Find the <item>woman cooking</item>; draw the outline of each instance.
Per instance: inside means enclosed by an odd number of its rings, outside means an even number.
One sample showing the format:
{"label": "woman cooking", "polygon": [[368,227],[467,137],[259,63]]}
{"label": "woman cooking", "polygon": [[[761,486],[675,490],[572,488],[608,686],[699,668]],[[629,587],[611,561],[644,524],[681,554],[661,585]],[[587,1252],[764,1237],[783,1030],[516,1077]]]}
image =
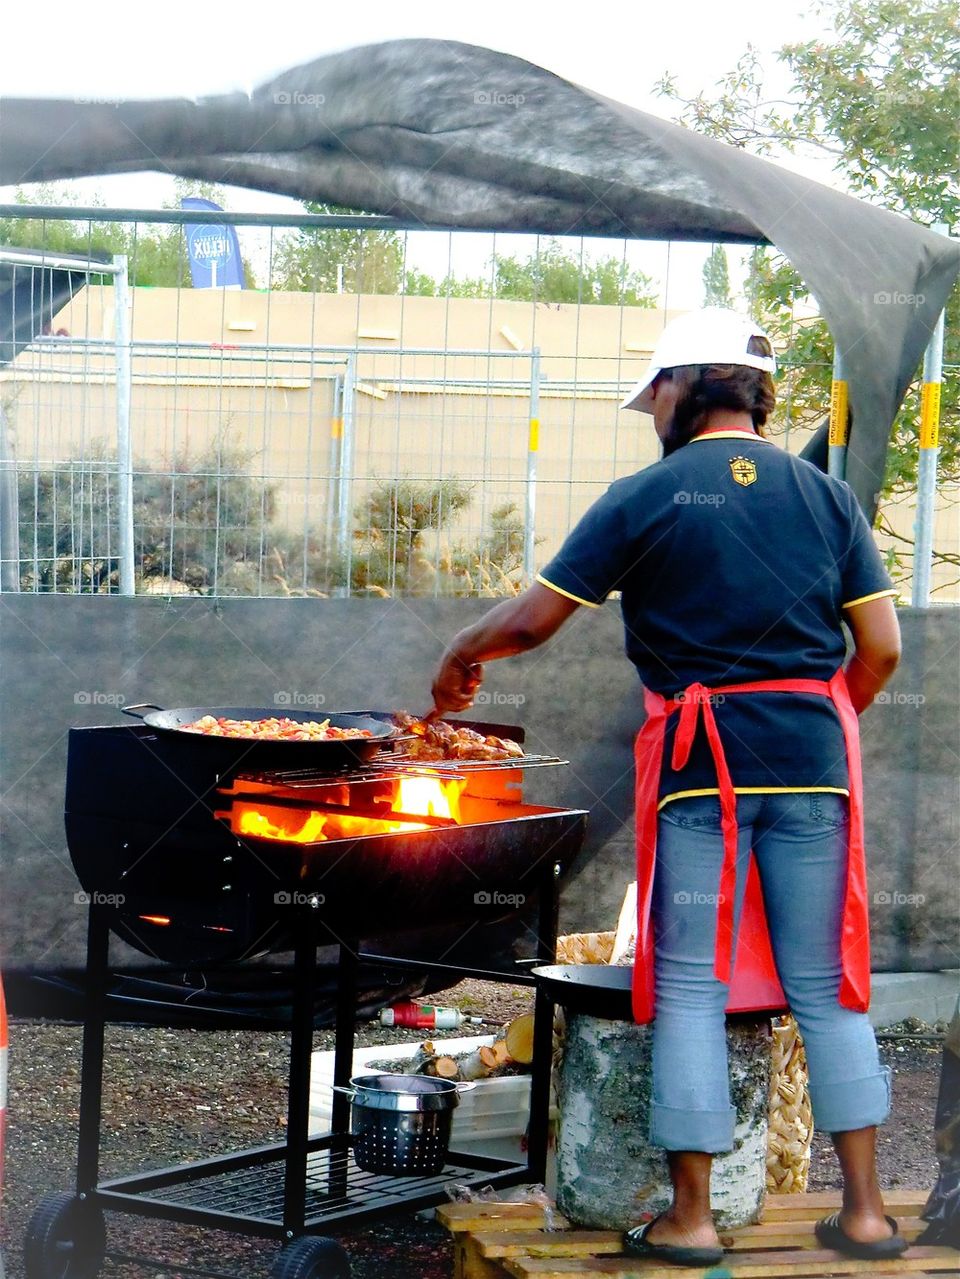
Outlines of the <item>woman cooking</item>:
{"label": "woman cooking", "polygon": [[[730,311],[713,308],[683,316],[664,329],[646,374],[622,406],[651,414],[664,451],[660,462],[615,483],[589,510],[529,590],[501,604],[454,638],[434,679],[433,696],[439,713],[468,709],[483,677],[482,664],[543,644],[579,607],[598,608],[612,591],[620,591],[628,655],[642,679],[648,716],[636,744],[639,932],[634,980],[634,1018],[653,1023],[653,1089],[649,1139],[666,1150],[674,1194],[669,1210],[625,1235],[628,1253],[691,1265],[713,1265],[723,1257],[708,1200],[712,1155],[732,1148],[735,1113],[729,1099],[724,1011],[750,852],[756,859],[778,975],[805,1040],[815,1123],[831,1133],[843,1176],[843,1208],[816,1227],[822,1245],[863,1259],[897,1256],[907,1245],[884,1210],[875,1170],[876,1129],[889,1112],[889,1072],[881,1066],[868,1016],[869,962],[857,720],[898,665],[900,646],[893,587],[851,489],[763,438],[763,427],[774,406],[773,348],[755,323]],[[844,621],[856,647],[845,671]]]}

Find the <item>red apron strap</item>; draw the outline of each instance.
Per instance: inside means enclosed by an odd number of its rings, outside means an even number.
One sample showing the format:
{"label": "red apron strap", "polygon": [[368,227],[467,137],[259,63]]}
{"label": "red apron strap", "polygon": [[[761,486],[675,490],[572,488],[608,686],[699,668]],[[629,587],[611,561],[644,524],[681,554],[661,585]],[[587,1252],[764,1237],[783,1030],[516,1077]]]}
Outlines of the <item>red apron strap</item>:
{"label": "red apron strap", "polygon": [[687,764],[696,732],[698,719],[702,715],[717,778],[721,810],[721,826],[723,838],[723,857],[718,889],[717,932],[714,973],[719,980],[729,984],[732,965],[734,904],[738,834],[736,815],[736,797],[710,698],[712,691],[699,682],[690,685],[672,705],[680,705],[680,715],[675,737],[671,761],[672,769],[679,771]]}
{"label": "red apron strap", "polygon": [[652,900],[656,857],[657,811],[666,722],[666,701],[660,694],[644,689],[644,698],[647,718],[635,740],[636,830],[637,864],[637,937],[632,989],[633,1016],[637,1023],[644,1024],[654,1020],[654,937],[652,915]]}
{"label": "red apron strap", "polygon": [[830,694],[837,709],[845,740],[848,769],[849,801],[848,845],[848,863],[841,931],[841,952],[842,974],[838,999],[841,1006],[863,1013],[869,1008],[871,971],[870,960],[869,916],[865,853],[862,772],[858,717],[850,698],[844,672],[841,668],[830,681]]}

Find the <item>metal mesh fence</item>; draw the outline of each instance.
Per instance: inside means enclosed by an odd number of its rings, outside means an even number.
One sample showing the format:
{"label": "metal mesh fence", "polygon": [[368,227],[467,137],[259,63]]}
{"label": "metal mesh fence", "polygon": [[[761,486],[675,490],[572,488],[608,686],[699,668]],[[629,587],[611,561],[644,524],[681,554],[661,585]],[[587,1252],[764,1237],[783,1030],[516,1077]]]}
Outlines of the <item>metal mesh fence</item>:
{"label": "metal mesh fence", "polygon": [[[94,274],[0,375],[6,503],[15,502],[16,546],[3,537],[4,584],[21,591],[114,593],[123,589],[125,456],[129,450],[132,503],[132,587],[137,593],[275,596],[368,594],[501,595],[520,589],[609,482],[656,460],[658,448],[648,417],[618,413],[619,401],[641,371],[670,310],[669,290],[661,290],[660,307],[602,303],[585,294],[569,304],[411,293],[382,294],[273,289],[194,289],[187,286],[130,288],[127,336],[118,341],[117,289]],[[792,410],[788,371],[774,433],[793,451],[802,447],[815,423]],[[937,540],[948,547],[960,544],[957,485],[941,487]],[[273,281],[284,240],[263,228],[259,267]],[[935,578],[946,599],[956,594],[947,563]],[[909,533],[910,501],[892,516]],[[135,237],[128,277],[138,279],[137,244]],[[608,246],[612,258],[622,251],[625,275],[627,246]]]}

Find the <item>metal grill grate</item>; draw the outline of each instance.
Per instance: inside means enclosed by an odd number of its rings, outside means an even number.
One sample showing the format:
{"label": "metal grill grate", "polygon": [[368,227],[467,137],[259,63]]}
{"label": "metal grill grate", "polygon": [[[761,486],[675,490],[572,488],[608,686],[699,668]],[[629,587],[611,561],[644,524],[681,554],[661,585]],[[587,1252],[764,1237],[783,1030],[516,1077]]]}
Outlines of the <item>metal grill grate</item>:
{"label": "metal grill grate", "polygon": [[[358,1168],[350,1152],[323,1150],[308,1155],[306,1177],[306,1222],[307,1226],[361,1209],[365,1215],[420,1197],[444,1197],[448,1185],[487,1182],[491,1179],[491,1168],[479,1169],[448,1162],[441,1173],[431,1176],[391,1176],[366,1172]],[[182,1209],[212,1212],[282,1224],[283,1218],[285,1165],[281,1159],[267,1163],[224,1172],[138,1192],[135,1182],[113,1182],[102,1189]]]}
{"label": "metal grill grate", "polygon": [[562,765],[568,762],[559,757],[528,754],[520,757],[511,757],[501,760],[455,760],[423,761],[397,756],[390,756],[388,761],[375,761],[350,768],[338,773],[312,770],[273,771],[260,773],[238,774],[234,780],[235,787],[245,782],[295,789],[313,787],[326,782],[339,783],[347,781],[368,782],[396,779],[401,775],[443,776],[447,780],[455,780],[475,772],[497,772],[548,766]]}

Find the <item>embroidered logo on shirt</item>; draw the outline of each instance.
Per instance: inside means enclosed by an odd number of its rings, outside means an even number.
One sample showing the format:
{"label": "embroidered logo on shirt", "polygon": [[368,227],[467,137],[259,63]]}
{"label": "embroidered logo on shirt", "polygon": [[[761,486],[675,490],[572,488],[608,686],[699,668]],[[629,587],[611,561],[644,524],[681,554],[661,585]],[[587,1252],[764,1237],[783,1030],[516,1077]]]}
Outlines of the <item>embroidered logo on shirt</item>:
{"label": "embroidered logo on shirt", "polygon": [[750,459],[739,455],[729,459],[732,476],[736,483],[745,487],[751,485],[756,482],[758,478],[756,464]]}

